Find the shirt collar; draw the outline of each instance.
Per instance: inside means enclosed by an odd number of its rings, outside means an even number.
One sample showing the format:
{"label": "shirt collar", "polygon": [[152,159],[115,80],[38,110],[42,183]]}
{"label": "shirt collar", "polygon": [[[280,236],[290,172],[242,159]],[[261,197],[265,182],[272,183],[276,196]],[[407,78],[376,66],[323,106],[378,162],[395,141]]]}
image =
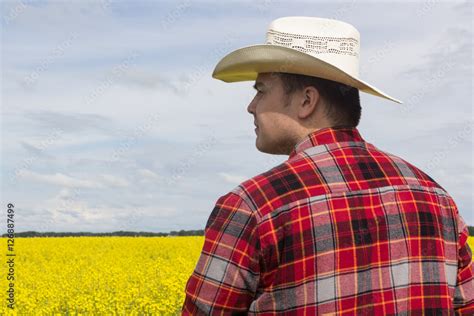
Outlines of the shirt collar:
{"label": "shirt collar", "polygon": [[306,136],[296,144],[290,154],[288,159],[290,159],[302,151],[308,148],[316,146],[321,145],[340,142],[356,141],[362,142],[364,141],[356,127],[326,127],[312,132]]}

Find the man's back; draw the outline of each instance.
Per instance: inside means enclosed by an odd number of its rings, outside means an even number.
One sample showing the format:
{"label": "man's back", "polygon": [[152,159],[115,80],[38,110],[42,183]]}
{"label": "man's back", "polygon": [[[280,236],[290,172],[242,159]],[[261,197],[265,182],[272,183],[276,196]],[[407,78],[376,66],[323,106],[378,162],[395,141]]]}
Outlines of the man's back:
{"label": "man's back", "polygon": [[310,134],[298,144],[286,162],[243,183],[218,200],[206,226],[206,241],[195,271],[188,282],[183,313],[220,314],[233,311],[247,311],[251,314],[270,315],[279,313],[300,314],[322,314],[326,313],[382,315],[420,313],[442,315],[452,314],[455,307],[470,305],[463,311],[474,313],[474,298],[472,253],[466,242],[468,234],[466,225],[459,215],[454,201],[438,184],[417,168],[397,157],[383,152],[363,140],[355,128],[325,128]]}

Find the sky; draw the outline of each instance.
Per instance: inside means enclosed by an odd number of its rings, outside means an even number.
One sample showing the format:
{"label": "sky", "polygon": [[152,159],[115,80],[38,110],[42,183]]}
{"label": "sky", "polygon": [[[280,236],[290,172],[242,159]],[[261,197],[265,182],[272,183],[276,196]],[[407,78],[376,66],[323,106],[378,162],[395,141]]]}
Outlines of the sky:
{"label": "sky", "polygon": [[[225,83],[210,77],[219,59],[237,48],[264,43],[266,30],[271,21],[281,16],[312,16],[342,20],[355,26],[361,34],[360,79],[403,101],[402,105],[361,92],[362,116],[359,130],[366,141],[385,151],[399,156],[425,171],[452,195],[464,220],[474,226],[473,195],[473,62],[472,57],[473,5],[467,1],[305,1],[129,1],[109,0],[87,1],[23,1],[1,1],[1,201],[5,217],[8,202],[15,208],[15,231],[73,231],[107,232],[121,230],[160,232],[185,229],[203,229],[217,199],[244,181],[287,160],[288,156],[264,154],[256,149],[253,117],[245,109],[254,96],[253,82]],[[0,233],[7,231],[3,224]]]}

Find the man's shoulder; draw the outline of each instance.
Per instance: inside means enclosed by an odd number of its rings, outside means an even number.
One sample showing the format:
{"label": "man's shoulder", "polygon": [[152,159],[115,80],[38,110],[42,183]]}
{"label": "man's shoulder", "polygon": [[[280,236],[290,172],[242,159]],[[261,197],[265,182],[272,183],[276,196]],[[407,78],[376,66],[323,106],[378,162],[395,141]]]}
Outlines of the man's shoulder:
{"label": "man's shoulder", "polygon": [[370,144],[369,144],[371,152],[376,153],[374,157],[377,161],[382,162],[387,161],[396,168],[397,173],[398,172],[399,176],[404,177],[408,182],[410,178],[411,179],[416,181],[420,185],[426,187],[436,187],[444,191],[440,184],[437,182],[429,175],[427,170],[424,170],[413,163],[393,153],[378,149],[378,148]]}
{"label": "man's shoulder", "polygon": [[226,196],[234,195],[237,198],[243,200],[253,211],[265,212],[266,207],[270,210],[283,203],[279,201],[283,195],[287,192],[300,188],[302,185],[288,161],[285,161],[263,172],[243,181],[226,194]]}
{"label": "man's shoulder", "polygon": [[334,150],[340,150],[340,146],[334,149],[328,146],[324,150],[316,148],[307,150],[304,155],[287,160],[263,172],[241,182],[223,197],[234,203],[245,203],[250,210],[258,212],[260,216],[264,216],[271,211],[309,197],[362,189],[376,189],[382,186],[388,186],[396,188],[397,186],[434,191],[447,195],[446,190],[424,171],[397,155],[381,150],[370,144],[358,144],[350,145],[351,150],[357,147],[352,156],[334,152]]}

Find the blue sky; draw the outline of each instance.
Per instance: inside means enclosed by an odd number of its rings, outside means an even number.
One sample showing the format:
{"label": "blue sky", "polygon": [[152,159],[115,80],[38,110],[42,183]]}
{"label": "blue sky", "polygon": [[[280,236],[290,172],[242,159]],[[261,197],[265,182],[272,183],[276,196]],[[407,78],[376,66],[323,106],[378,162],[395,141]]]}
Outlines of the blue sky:
{"label": "blue sky", "polygon": [[202,229],[216,201],[242,181],[285,161],[288,157],[263,154],[256,149],[252,117],[245,110],[253,95],[252,82],[228,84],[211,78],[213,67],[226,53],[244,46],[263,43],[267,27],[272,20],[281,16],[300,15],[336,18],[353,24],[361,33],[360,78],[405,103],[401,105],[362,93],[361,98],[363,113],[359,128],[363,137],[381,149],[400,156],[426,171],[453,196],[465,221],[474,226],[473,197],[472,29],[473,7],[466,1],[410,1],[388,2],[350,1],[242,1],[238,2],[186,1],[24,1],[2,1],[2,85],[2,110],[1,199],[3,204],[14,203],[16,207],[16,231],[89,231],[140,230],[160,232],[184,229]]}

